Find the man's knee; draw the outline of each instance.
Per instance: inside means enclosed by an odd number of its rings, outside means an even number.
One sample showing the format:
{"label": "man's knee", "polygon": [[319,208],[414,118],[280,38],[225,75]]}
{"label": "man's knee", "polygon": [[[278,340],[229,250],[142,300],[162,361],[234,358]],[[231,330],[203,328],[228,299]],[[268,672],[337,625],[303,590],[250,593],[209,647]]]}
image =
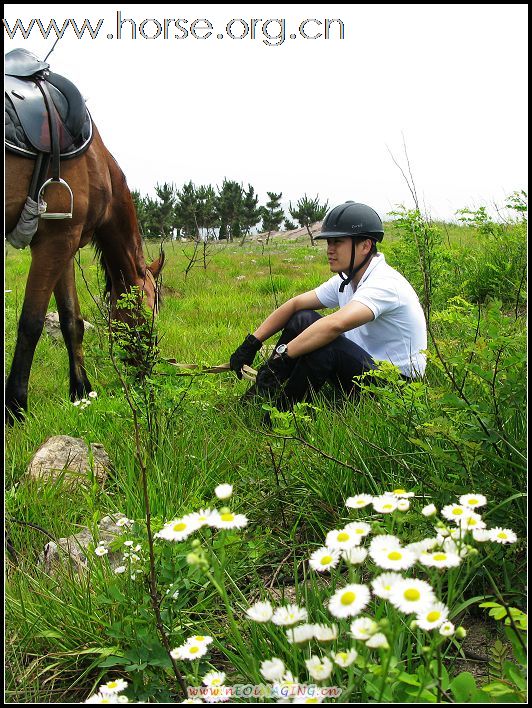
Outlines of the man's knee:
{"label": "man's knee", "polygon": [[293,315],[288,322],[285,328],[298,334],[303,331],[322,317],[319,314],[313,310],[300,310]]}

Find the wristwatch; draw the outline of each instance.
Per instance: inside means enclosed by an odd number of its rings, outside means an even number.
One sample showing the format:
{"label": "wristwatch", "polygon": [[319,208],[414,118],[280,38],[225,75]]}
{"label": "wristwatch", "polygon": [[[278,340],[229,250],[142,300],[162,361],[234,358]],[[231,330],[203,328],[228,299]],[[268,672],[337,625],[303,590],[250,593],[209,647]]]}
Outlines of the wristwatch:
{"label": "wristwatch", "polygon": [[280,358],[284,360],[285,361],[290,361],[290,358],[287,351],[287,344],[283,343],[284,344],[280,344],[275,348],[274,355],[274,359],[278,359]]}

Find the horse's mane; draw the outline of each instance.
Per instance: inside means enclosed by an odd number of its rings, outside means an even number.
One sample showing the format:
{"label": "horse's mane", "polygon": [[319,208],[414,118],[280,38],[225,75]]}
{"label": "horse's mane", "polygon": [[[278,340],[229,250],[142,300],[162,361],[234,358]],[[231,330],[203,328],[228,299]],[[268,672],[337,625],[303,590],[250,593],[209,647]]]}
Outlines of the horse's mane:
{"label": "horse's mane", "polygon": [[103,272],[105,280],[104,283],[104,287],[102,295],[105,300],[110,296],[112,284],[111,277],[103,253],[101,246],[95,239],[93,243],[96,255],[98,259],[100,267]]}

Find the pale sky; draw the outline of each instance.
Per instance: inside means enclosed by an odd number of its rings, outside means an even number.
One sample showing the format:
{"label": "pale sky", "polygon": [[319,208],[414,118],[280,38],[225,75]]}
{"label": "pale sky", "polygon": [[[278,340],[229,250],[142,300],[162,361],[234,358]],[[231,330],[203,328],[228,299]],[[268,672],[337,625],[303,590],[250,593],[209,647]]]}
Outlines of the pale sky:
{"label": "pale sky", "polygon": [[[383,217],[399,203],[413,206],[408,189],[389,152],[405,167],[403,136],[419,196],[432,218],[452,219],[457,208],[504,203],[505,196],[518,189],[527,189],[527,4],[464,5],[252,4],[223,5],[195,4],[51,5],[5,4],[5,17],[11,33],[18,18],[27,30],[29,21],[40,19],[45,29],[54,18],[59,28],[71,17],[79,29],[86,18],[99,35],[77,38],[70,23],[49,59],[52,70],[74,81],[84,96],[104,141],[123,169],[130,188],[154,196],[153,185],[165,182],[221,185],[224,177],[254,186],[264,204],[267,191],[282,192],[284,206],[306,194],[334,205],[349,199],[372,205]],[[27,40],[19,33],[11,40],[4,25],[5,52],[23,46],[43,60],[55,41],[53,33],[46,40],[35,22]],[[134,20],[137,36],[132,39],[132,22],[122,22],[122,37],[117,39],[117,12],[122,20]],[[344,38],[340,38],[341,22],[330,22],[329,37],[325,38],[326,19],[342,20]]]}

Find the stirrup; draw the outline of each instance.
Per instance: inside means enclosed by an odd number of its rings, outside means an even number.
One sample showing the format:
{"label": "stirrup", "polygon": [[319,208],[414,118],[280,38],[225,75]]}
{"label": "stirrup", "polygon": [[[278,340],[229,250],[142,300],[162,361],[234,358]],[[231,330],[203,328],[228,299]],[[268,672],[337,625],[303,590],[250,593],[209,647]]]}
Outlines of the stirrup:
{"label": "stirrup", "polygon": [[73,208],[73,193],[66,181],[59,177],[57,178],[50,178],[43,183],[38,193],[37,203],[40,203],[43,191],[44,191],[45,187],[52,183],[60,184],[67,188],[70,195],[70,212],[44,212],[40,214],[40,218],[45,219],[67,219],[72,218]]}

